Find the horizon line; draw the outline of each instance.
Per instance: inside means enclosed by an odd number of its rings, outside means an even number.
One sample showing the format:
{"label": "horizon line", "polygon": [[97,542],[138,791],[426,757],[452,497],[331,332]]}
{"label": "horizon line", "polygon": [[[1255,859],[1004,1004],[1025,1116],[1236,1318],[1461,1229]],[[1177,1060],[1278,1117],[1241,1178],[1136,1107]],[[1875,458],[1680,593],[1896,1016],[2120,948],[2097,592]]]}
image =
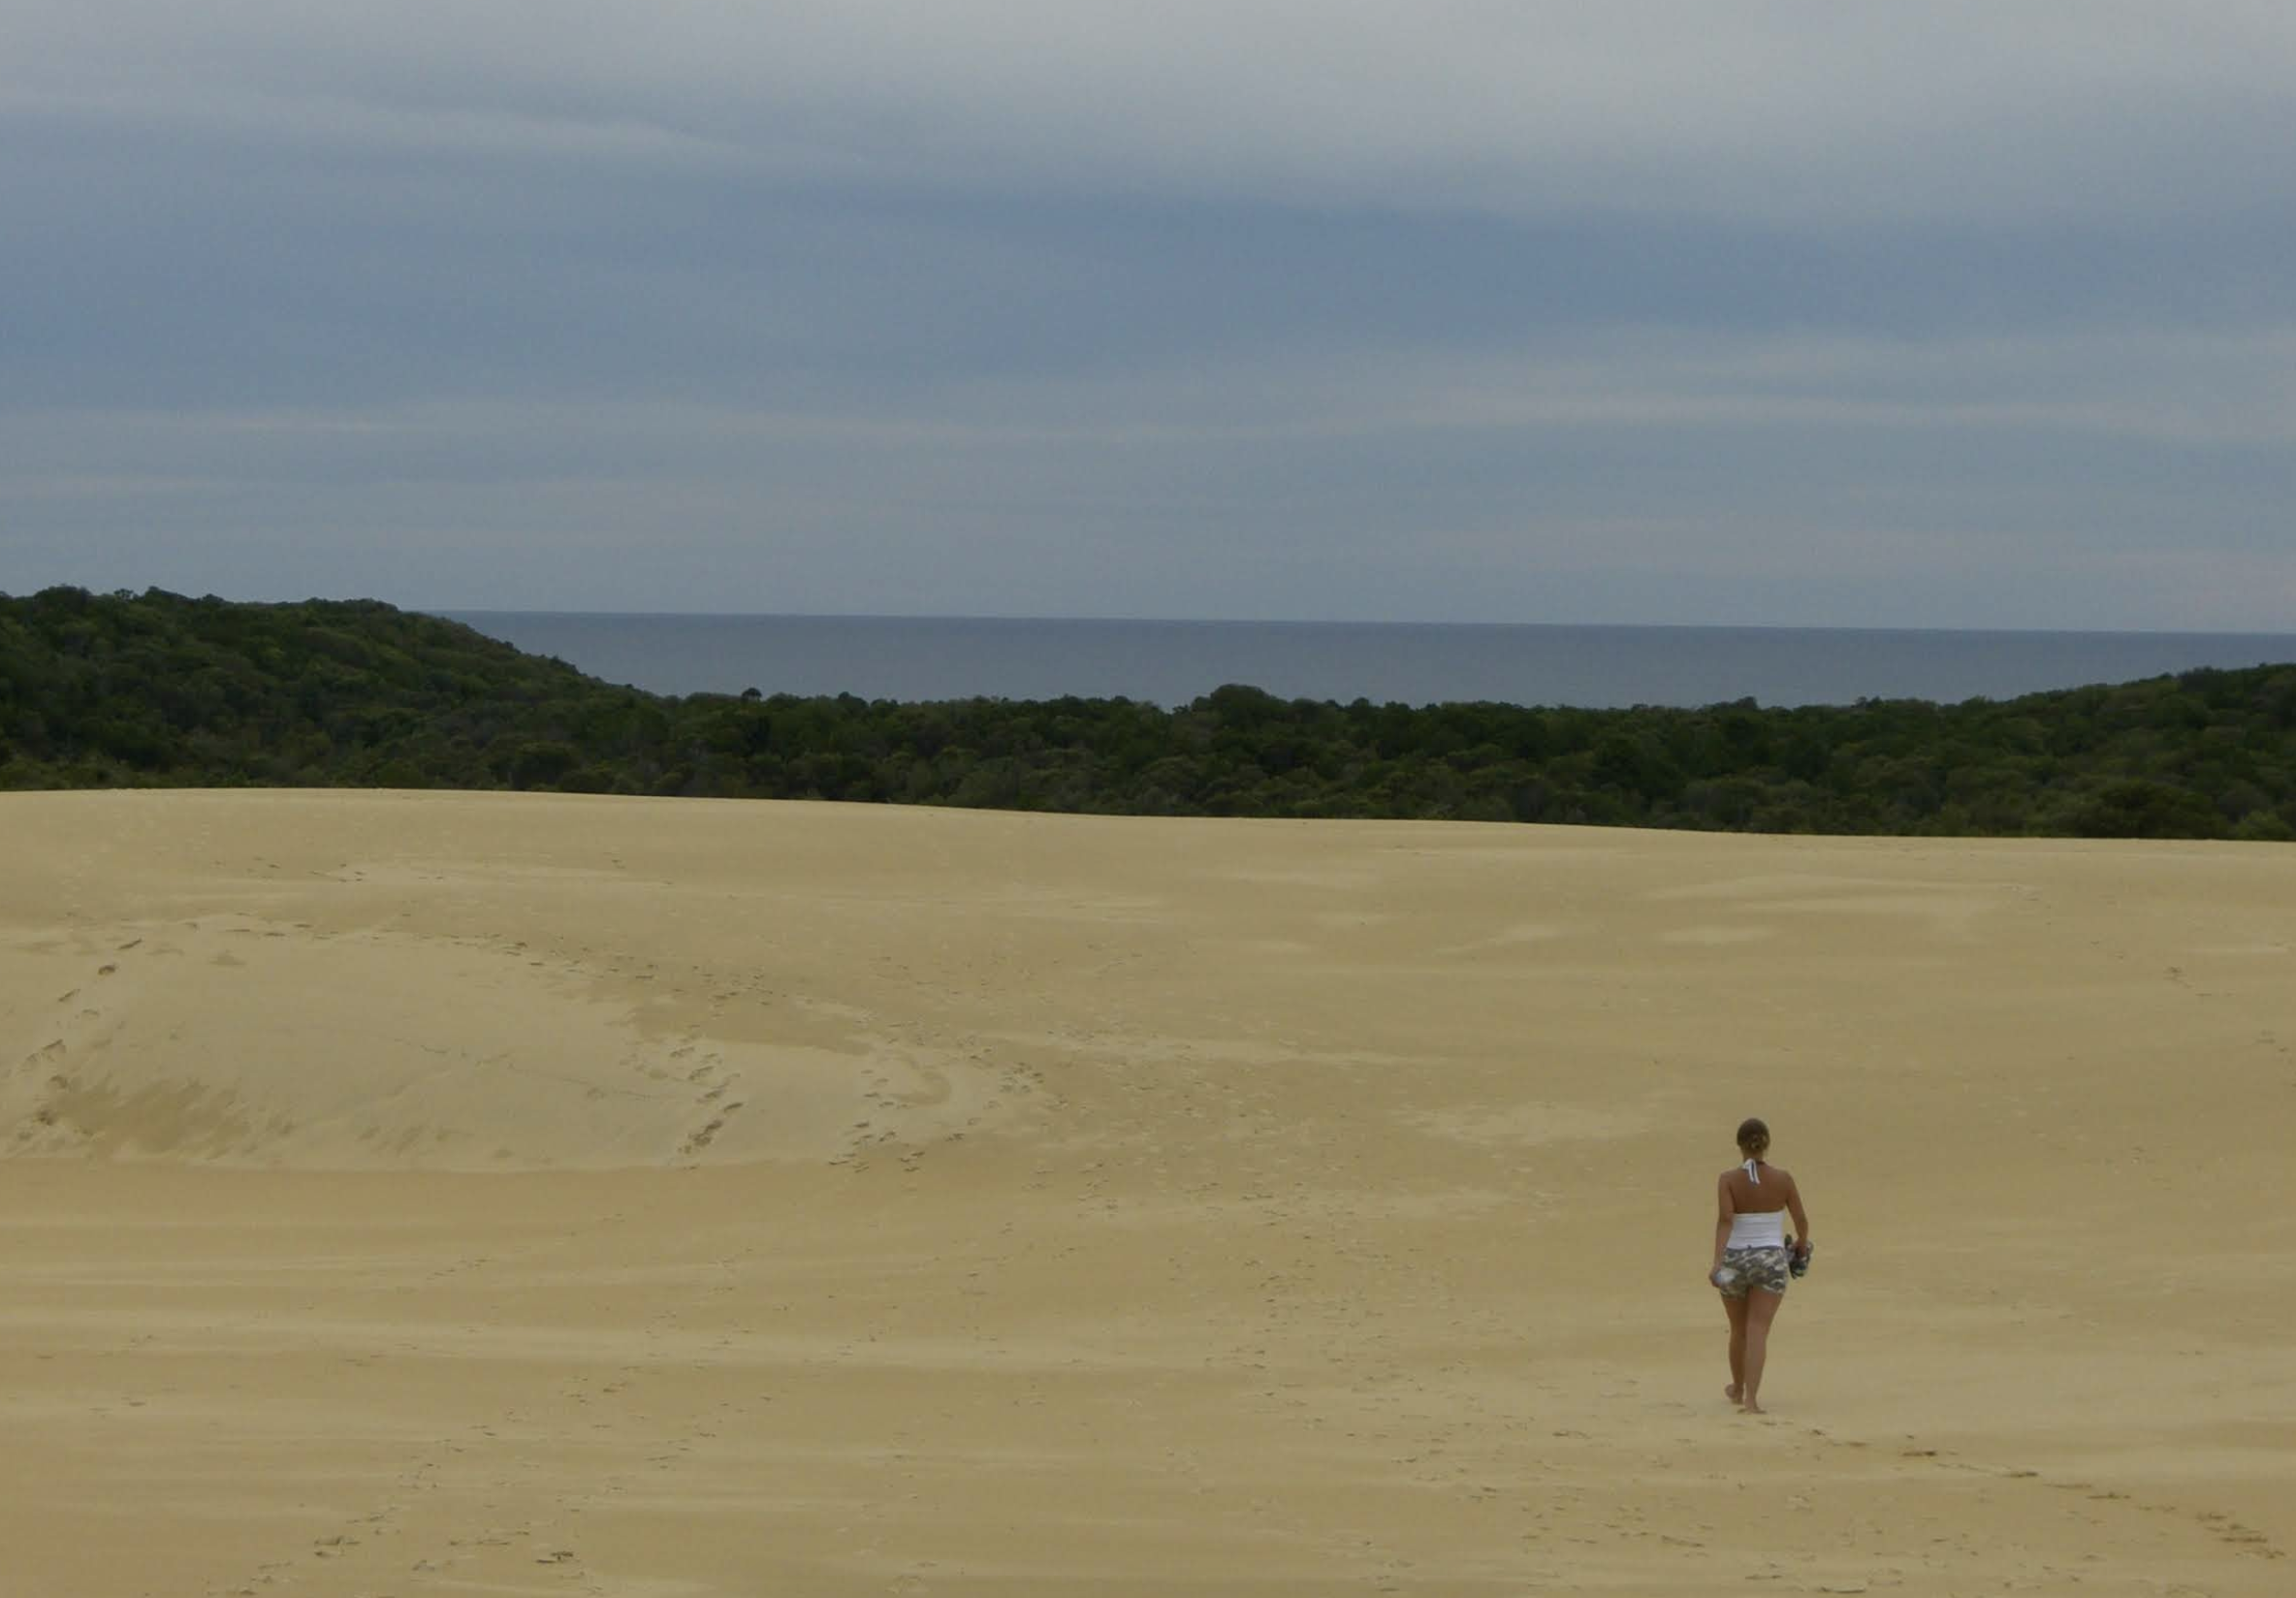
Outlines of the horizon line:
{"label": "horizon line", "polygon": [[909,623],[931,622],[1190,626],[1422,628],[1439,627],[1701,631],[1948,634],[1983,636],[2025,636],[2040,635],[2151,637],[2296,638],[2296,626],[2285,630],[2228,627],[2028,626],[1878,623],[1725,623],[1578,621],[1575,622],[1352,618],[1190,617],[1115,615],[1032,615],[951,612],[920,613],[871,612],[529,609],[483,605],[409,605],[400,607],[420,614],[570,619]]}

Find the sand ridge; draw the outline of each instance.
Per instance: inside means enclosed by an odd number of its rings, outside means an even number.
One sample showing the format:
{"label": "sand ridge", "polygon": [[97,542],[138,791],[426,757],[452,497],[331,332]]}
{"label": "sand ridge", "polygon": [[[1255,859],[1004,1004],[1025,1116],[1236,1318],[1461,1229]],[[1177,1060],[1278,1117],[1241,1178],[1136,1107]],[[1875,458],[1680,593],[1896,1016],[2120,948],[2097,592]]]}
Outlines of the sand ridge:
{"label": "sand ridge", "polygon": [[[1965,1591],[2280,1593],[2288,1582],[2296,1398],[2285,1150],[2296,1128],[2296,854],[2263,846],[1770,839],[1399,823],[1209,822],[512,795],[112,793],[0,798],[0,1268],[4,1592],[1030,1593]],[[1822,1262],[1782,1316],[1766,1422],[1721,1404],[1720,1315],[1696,1282],[1729,1125],[1758,1109],[1811,1196]]]}

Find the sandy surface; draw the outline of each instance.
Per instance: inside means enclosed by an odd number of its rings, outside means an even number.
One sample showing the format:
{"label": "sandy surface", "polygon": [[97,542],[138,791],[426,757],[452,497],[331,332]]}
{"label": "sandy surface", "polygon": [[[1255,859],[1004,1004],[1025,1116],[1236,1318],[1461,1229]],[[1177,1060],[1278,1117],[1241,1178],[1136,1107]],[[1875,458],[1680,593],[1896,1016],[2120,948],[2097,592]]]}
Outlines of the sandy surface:
{"label": "sandy surface", "polygon": [[[1146,820],[543,797],[179,793],[0,796],[0,1570],[7,1598],[230,1593],[727,1595],[1881,1592],[2280,1595],[2296,1582],[2296,848],[2249,846],[1781,840],[1505,827]],[[1723,1318],[1704,1285],[1713,1178],[1745,1113],[1766,1114],[1812,1204],[1819,1266],[1785,1304],[1761,1421],[1724,1404]]]}

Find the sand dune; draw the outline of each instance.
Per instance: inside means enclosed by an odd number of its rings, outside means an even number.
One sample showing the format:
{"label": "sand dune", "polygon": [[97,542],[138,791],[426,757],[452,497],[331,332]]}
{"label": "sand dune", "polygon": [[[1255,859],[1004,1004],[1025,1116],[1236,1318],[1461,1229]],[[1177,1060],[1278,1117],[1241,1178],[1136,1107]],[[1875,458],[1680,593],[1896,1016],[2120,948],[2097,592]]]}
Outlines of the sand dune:
{"label": "sand dune", "polygon": [[[1472,826],[1175,821],[520,796],[108,792],[0,799],[0,1594],[813,1594],[1774,1592],[2281,1594],[2296,1584],[2296,851],[2265,846],[1760,839]],[[1765,1113],[1811,1199],[1821,1262],[1782,1313],[1764,1421],[1723,1404],[1722,1319],[1703,1284],[1712,1181],[1743,1114]]]}

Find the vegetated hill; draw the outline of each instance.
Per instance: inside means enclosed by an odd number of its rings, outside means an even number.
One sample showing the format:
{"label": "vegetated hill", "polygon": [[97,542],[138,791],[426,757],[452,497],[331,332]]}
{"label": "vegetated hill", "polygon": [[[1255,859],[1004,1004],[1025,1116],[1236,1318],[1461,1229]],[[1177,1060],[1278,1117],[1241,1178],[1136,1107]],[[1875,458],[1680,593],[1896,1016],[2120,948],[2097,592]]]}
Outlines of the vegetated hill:
{"label": "vegetated hill", "polygon": [[1950,706],[1900,700],[1779,710],[1742,701],[1698,709],[1577,710],[1479,703],[1424,707],[1280,700],[1251,687],[1227,687],[1175,711],[1123,699],[910,703],[742,693],[664,697],[603,683],[453,623],[369,601],[267,604],[53,589],[26,598],[0,597],[0,787],[294,785],[489,788],[847,800],[1123,814],[1457,818],[1786,832],[2286,838],[2296,836],[2296,664],[2216,671]]}

